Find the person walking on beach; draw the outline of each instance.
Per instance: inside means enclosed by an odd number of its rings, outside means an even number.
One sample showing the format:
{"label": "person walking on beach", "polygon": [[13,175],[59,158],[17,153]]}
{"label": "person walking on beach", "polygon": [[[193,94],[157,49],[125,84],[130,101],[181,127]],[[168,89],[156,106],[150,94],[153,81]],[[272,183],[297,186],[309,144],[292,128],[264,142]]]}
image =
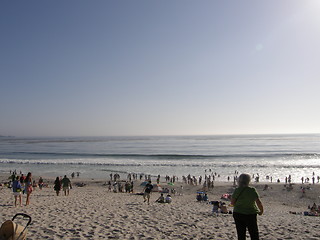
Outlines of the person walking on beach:
{"label": "person walking on beach", "polygon": [[62,186],[65,196],[68,195],[69,195],[69,190],[71,187],[71,182],[69,178],[65,175],[63,179],[61,181]]}
{"label": "person walking on beach", "polygon": [[21,174],[20,178],[20,182],[23,190],[22,191],[24,195],[26,191],[25,190],[25,180],[26,176],[25,178],[24,174]]}
{"label": "person walking on beach", "polygon": [[153,188],[153,185],[151,184],[151,180],[149,180],[144,189],[144,196],[143,194],[144,202],[146,202],[147,200],[148,204],[149,204],[151,192]]}
{"label": "person walking on beach", "polygon": [[246,229],[248,228],[249,233],[252,240],[259,240],[259,233],[257,223],[257,214],[262,215],[264,210],[258,194],[254,187],[249,187],[249,183],[251,179],[249,174],[240,174],[238,181],[238,188],[236,188],[231,198],[231,204],[234,205],[233,217],[235,221],[238,238],[238,240],[246,240]]}
{"label": "person walking on beach", "polygon": [[31,172],[28,172],[28,173],[24,181],[25,185],[25,191],[27,195],[26,202],[26,206],[30,204],[30,196],[33,190],[32,183],[33,185],[32,176]]}
{"label": "person walking on beach", "polygon": [[22,198],[21,194],[22,190],[22,186],[19,180],[20,180],[20,178],[18,175],[14,180],[12,184],[12,188],[15,201],[15,208],[17,205],[17,201],[19,197],[20,208],[22,205]]}
{"label": "person walking on beach", "polygon": [[61,189],[61,182],[59,178],[60,177],[57,177],[54,183],[54,189],[56,192],[56,194],[58,197]]}

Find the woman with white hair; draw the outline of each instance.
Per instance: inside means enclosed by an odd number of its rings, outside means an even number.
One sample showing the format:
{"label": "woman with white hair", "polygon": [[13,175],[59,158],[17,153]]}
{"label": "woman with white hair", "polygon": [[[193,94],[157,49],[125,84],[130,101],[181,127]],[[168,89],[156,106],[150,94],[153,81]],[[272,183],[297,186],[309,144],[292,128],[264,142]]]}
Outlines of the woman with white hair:
{"label": "woman with white hair", "polygon": [[232,195],[231,203],[234,207],[233,215],[235,222],[238,236],[238,240],[246,240],[246,229],[248,228],[249,233],[252,240],[259,240],[259,233],[257,223],[257,214],[262,215],[263,213],[263,206],[260,200],[258,193],[254,187],[248,187],[251,179],[250,175],[246,174],[241,174],[238,179],[238,189],[237,187]]}

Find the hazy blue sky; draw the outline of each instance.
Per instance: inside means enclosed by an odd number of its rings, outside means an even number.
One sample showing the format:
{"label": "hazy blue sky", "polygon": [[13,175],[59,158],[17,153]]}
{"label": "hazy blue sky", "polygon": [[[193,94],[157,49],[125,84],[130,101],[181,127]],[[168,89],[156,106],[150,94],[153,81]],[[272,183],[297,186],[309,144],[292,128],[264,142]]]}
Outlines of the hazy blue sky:
{"label": "hazy blue sky", "polygon": [[30,136],[161,135],[283,133],[320,133],[320,0],[215,1],[166,0],[162,1],[96,1],[69,0],[41,1],[18,1],[2,0],[0,4],[0,135]]}

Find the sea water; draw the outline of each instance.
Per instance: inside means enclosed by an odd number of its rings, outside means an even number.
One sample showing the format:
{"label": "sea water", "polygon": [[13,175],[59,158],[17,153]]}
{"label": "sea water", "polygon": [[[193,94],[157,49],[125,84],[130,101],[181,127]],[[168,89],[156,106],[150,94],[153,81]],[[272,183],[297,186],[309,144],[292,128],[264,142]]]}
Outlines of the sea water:
{"label": "sea water", "polygon": [[228,176],[232,177],[236,171],[240,173],[259,174],[261,181],[265,181],[267,176],[284,181],[285,177],[291,175],[293,182],[300,182],[301,177],[305,178],[320,175],[320,134],[301,134],[299,135],[263,135],[197,136],[153,136],[131,137],[45,137],[28,138],[10,137],[0,137],[0,171],[4,173],[14,170],[25,173],[30,171],[37,175],[50,176],[55,177],[80,171],[80,177],[100,179],[109,179],[109,173],[119,173],[125,176],[129,173],[148,174],[155,176],[159,174],[162,176],[166,175],[185,176],[189,174],[196,177],[215,172],[221,176],[215,180],[226,181]]}

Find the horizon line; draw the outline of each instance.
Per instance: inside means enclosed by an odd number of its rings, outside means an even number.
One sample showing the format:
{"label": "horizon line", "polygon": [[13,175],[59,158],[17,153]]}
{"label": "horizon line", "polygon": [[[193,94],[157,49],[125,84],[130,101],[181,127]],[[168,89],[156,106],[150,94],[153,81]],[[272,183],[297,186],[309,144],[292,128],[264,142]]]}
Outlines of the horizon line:
{"label": "horizon line", "polygon": [[161,134],[131,135],[46,135],[24,136],[4,135],[0,135],[1,138],[37,138],[35,137],[44,138],[78,138],[85,137],[83,138],[98,137],[178,137],[207,136],[259,136],[266,135],[264,136],[279,135],[315,135],[320,134],[320,133],[303,132],[305,133],[299,132],[301,133],[230,133],[222,134],[224,133],[216,134]]}

